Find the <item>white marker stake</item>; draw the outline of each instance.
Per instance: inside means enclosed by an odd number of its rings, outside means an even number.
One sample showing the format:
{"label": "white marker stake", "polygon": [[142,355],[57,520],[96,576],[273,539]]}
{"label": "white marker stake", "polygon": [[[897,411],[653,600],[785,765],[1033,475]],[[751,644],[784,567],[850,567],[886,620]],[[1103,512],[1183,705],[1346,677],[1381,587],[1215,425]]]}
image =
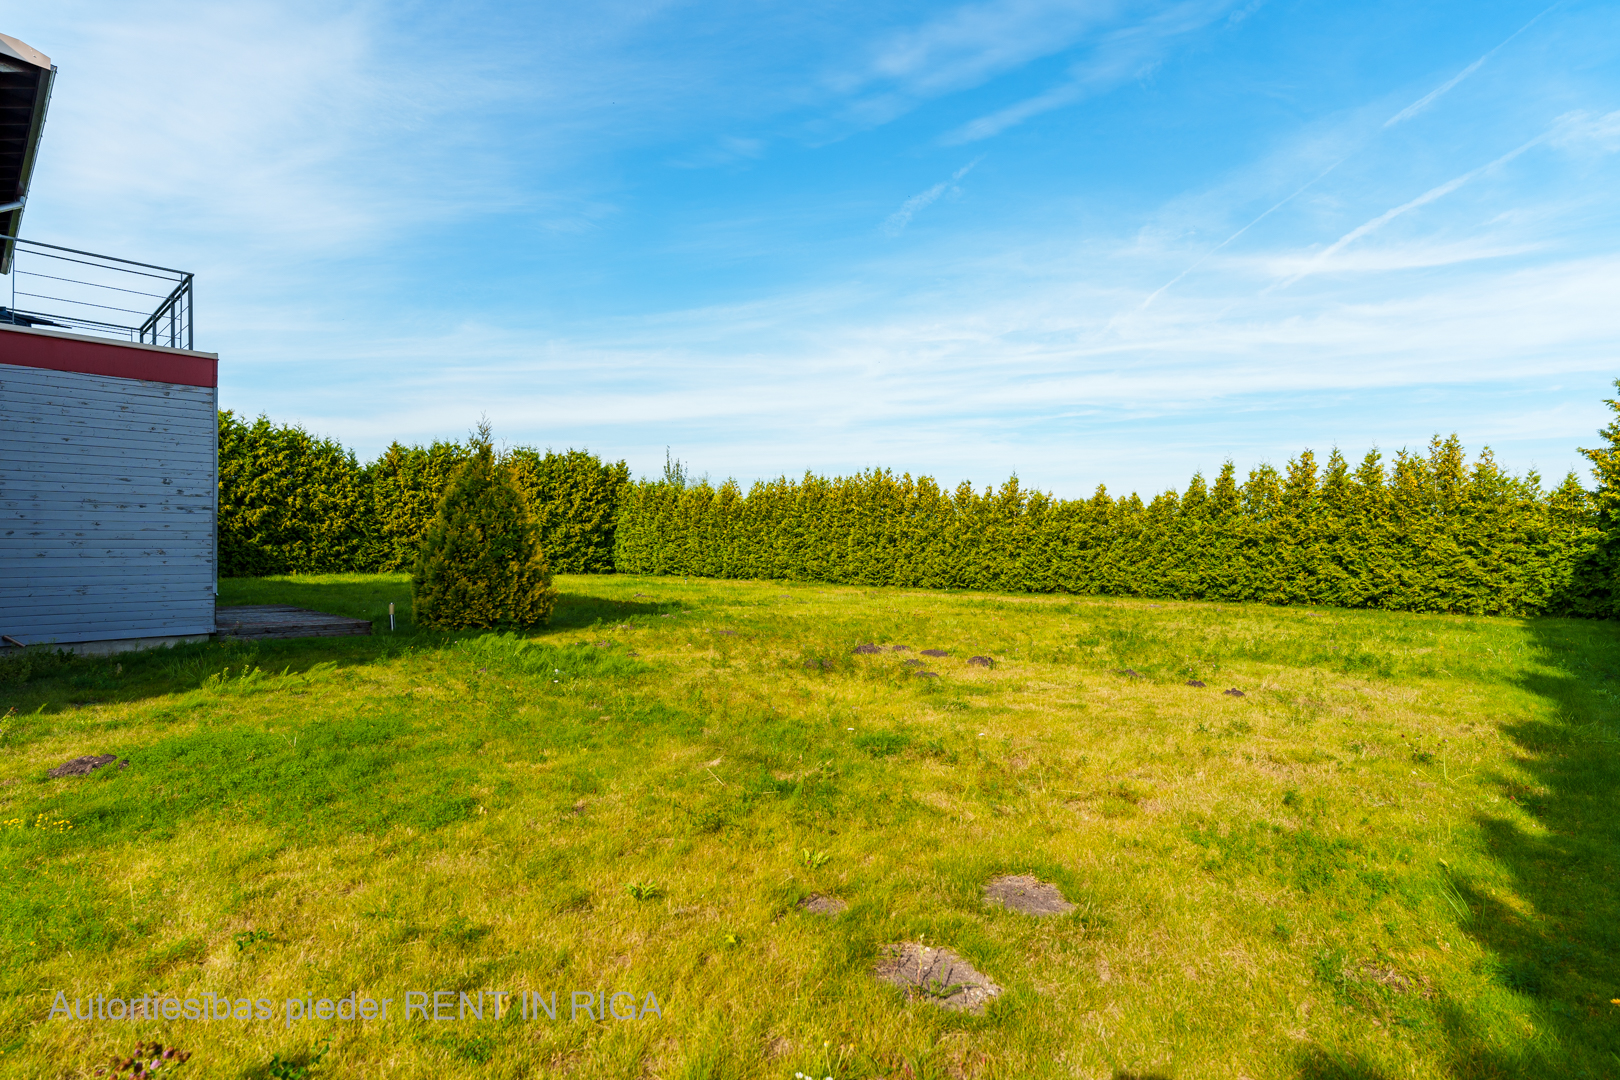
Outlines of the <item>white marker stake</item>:
{"label": "white marker stake", "polygon": [[391,601],[388,608],[390,624],[390,630],[392,633],[395,629],[395,621],[394,617],[395,613],[395,604]]}

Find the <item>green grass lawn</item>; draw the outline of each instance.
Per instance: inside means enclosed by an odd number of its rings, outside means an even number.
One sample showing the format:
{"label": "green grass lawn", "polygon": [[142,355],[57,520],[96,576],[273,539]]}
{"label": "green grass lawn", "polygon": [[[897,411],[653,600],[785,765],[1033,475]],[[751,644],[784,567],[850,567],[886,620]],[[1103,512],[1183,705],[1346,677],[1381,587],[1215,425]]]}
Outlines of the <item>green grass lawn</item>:
{"label": "green grass lawn", "polygon": [[[194,1052],[177,1074],[213,1077],[1035,1077],[1620,1077],[1619,636],[1611,624],[622,577],[564,577],[554,623],[530,641],[414,631],[404,576],[334,576],[222,582],[222,604],[280,602],[379,619],[374,637],[188,647],[0,672],[0,979],[0,1075],[79,1078],[144,1039]],[[885,944],[948,946],[1005,989],[982,1017],[947,1011],[872,977]],[[265,1002],[271,1018],[163,1019],[51,1017],[58,991],[83,1010],[92,997]],[[1041,920],[983,904],[984,883],[1000,873],[1031,873],[1061,888],[1076,910]],[[392,1000],[388,1019],[292,1018],[285,1004],[349,997]],[[46,770],[83,754],[117,754],[130,764],[52,781]],[[798,908],[813,893],[849,903],[832,918]],[[922,674],[903,662],[927,647],[949,650]],[[438,990],[441,1020],[402,1007]],[[571,993],[603,994],[571,1018]],[[863,642],[914,649],[855,655]]]}

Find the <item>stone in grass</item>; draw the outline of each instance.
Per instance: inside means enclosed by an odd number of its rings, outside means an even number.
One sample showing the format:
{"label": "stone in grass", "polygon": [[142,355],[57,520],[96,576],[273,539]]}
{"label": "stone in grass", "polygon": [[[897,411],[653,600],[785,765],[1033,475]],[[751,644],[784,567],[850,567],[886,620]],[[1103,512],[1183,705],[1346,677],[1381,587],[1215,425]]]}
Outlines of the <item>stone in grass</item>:
{"label": "stone in grass", "polygon": [[1141,674],[1133,669],[1127,668],[1119,670],[1118,674],[1130,678],[1138,679],[1145,677]]}
{"label": "stone in grass", "polygon": [[917,659],[910,659],[903,661],[904,666],[913,667],[919,667],[923,665],[924,661]]}
{"label": "stone in grass", "polygon": [[938,673],[931,671],[923,670],[916,673],[919,677],[928,678],[939,678]]}
{"label": "stone in grass", "polygon": [[948,651],[939,649],[926,649],[921,651],[921,655],[936,658],[942,658],[949,655]]}
{"label": "stone in grass", "polygon": [[1058,887],[1028,875],[1005,875],[994,879],[984,887],[984,901],[1025,914],[1034,916],[1063,915],[1075,910],[1075,905],[1066,901]]}
{"label": "stone in grass", "polygon": [[911,651],[911,647],[907,645],[893,645],[890,650],[897,652],[902,651]]}
{"label": "stone in grass", "polygon": [[1241,697],[1245,696],[1243,691],[1235,688],[1231,688],[1222,692],[1224,696]]}
{"label": "stone in grass", "polygon": [[1207,685],[1202,681],[1197,679],[1190,679],[1185,683],[1188,687],[1203,688]]}
{"label": "stone in grass", "polygon": [[798,907],[802,910],[812,914],[835,916],[840,914],[847,909],[847,903],[840,899],[819,894],[813,894],[800,901]]}
{"label": "stone in grass", "polygon": [[[86,775],[117,760],[116,754],[82,756],[50,770],[47,774],[49,778],[57,778]],[[128,763],[127,759],[119,764],[119,768],[127,767]]]}
{"label": "stone in grass", "polygon": [[880,654],[883,650],[880,647],[872,643],[867,643],[856,646],[853,651],[857,654],[868,655]]}
{"label": "stone in grass", "polygon": [[885,947],[883,957],[873,971],[878,978],[901,988],[911,997],[922,997],[947,1010],[982,1014],[987,1003],[1003,993],[1001,988],[949,949],[930,947],[913,943],[902,943]]}
{"label": "stone in grass", "polygon": [[968,665],[979,666],[988,668],[993,666],[994,660],[987,656],[972,656],[967,661]]}

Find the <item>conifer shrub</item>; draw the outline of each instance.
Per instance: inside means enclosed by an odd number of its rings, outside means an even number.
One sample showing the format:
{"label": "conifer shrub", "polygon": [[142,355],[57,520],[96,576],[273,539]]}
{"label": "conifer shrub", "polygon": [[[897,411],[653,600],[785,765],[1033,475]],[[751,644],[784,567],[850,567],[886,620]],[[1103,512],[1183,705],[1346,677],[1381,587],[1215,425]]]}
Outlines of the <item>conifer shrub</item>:
{"label": "conifer shrub", "polygon": [[556,600],[551,573],[524,499],[513,484],[504,464],[496,459],[486,425],[481,425],[472,442],[472,453],[451,482],[433,520],[422,537],[412,578],[414,612],[418,624],[445,630],[539,625],[547,621]]}
{"label": "conifer shrub", "polygon": [[287,573],[326,573],[370,569],[375,528],[372,502],[362,471],[353,453],[332,440],[317,438],[298,426],[276,425],[262,415],[250,424],[226,410],[219,413],[218,456],[218,557],[221,576],[256,576]]}

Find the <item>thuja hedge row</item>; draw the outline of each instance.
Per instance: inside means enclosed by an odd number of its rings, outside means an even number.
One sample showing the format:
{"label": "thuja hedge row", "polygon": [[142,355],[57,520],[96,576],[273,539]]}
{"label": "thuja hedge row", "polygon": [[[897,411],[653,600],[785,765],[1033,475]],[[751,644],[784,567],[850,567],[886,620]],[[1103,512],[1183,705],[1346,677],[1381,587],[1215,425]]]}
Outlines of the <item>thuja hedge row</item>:
{"label": "thuja hedge row", "polygon": [[[392,444],[377,460],[362,466],[353,453],[332,440],[315,438],[299,427],[275,425],[263,416],[248,424],[227,410],[220,414],[219,448],[220,462],[219,552],[221,576],[259,576],[278,573],[372,572],[410,569],[418,546],[450,481],[472,452],[466,444],[438,442],[424,448]],[[629,483],[625,462],[608,465],[586,451],[544,452],[522,447],[503,452],[499,463],[525,497],[552,571],[567,573],[611,572],[618,493]]]}
{"label": "thuja hedge row", "polygon": [[[1229,463],[1211,484],[1196,475],[1184,492],[1167,491],[1144,504],[1136,495],[1061,501],[1008,480],[999,490],[942,489],[930,478],[873,471],[850,477],[759,482],[745,495],[736,484],[689,483],[674,463],[660,480],[630,482],[626,463],[607,464],[588,452],[507,451],[501,461],[527,500],[553,571],[568,573],[627,572],[925,587],[1268,602],[1483,614],[1613,614],[1620,557],[1620,427],[1620,420],[1602,431],[1607,447],[1588,451],[1599,487],[1587,493],[1573,475],[1547,492],[1536,475],[1511,476],[1486,451],[1470,463],[1456,438],[1433,441],[1426,453],[1368,454],[1355,469],[1335,451],[1322,466],[1306,451],[1280,471],[1261,465],[1240,482]],[[396,445],[365,466],[339,444],[261,418],[248,424],[226,411],[220,418],[220,549],[222,575],[406,570],[448,484],[470,453],[464,444]]]}
{"label": "thuja hedge row", "polygon": [[1068,501],[1021,489],[1015,477],[996,490],[961,485],[949,493],[929,478],[874,471],[833,480],[814,476],[755,484],[745,495],[735,483],[687,485],[679,476],[629,485],[620,495],[613,564],[621,572],[822,581],[835,583],[1289,603],[1476,614],[1609,614],[1602,505],[1570,475],[1554,490],[1542,491],[1538,478],[1508,475],[1486,451],[1470,463],[1454,437],[1433,442],[1425,454],[1400,452],[1388,464],[1374,451],[1353,468],[1335,450],[1323,467],[1306,451],[1280,471],[1261,465],[1240,483],[1229,463],[1211,484],[1196,475],[1185,492],[1165,492],[1146,504],[1135,495],[1116,499],[1100,487],[1091,499]]}

